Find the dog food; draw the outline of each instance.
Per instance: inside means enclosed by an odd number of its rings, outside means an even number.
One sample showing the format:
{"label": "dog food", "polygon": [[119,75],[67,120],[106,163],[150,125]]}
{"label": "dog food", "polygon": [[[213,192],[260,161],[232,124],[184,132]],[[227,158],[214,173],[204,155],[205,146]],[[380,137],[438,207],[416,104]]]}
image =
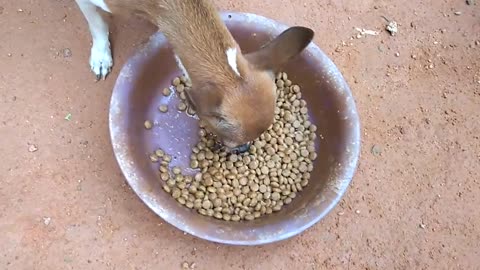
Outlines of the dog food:
{"label": "dog food", "polygon": [[[160,162],[159,174],[165,191],[181,204],[188,208],[196,210],[199,214],[227,221],[253,220],[262,216],[279,211],[286,205],[290,204],[300,191],[308,184],[313,166],[313,162],[317,156],[314,145],[316,126],[309,121],[307,105],[302,98],[300,87],[289,80],[287,73],[280,73],[276,76],[277,94],[277,106],[275,110],[275,118],[272,126],[253,142],[248,152],[240,154],[229,153],[223,149],[219,149],[214,137],[206,129],[204,124],[200,120],[199,142],[192,150],[190,161],[190,167],[199,171],[193,176],[182,174],[181,168],[177,167],[170,168],[169,164],[172,159],[162,149],[158,149],[150,155],[150,161],[155,162]],[[185,101],[185,89],[191,87],[184,76],[174,79],[172,83],[177,93],[182,100],[176,108],[182,111],[193,112]]]}
{"label": "dog food", "polygon": [[171,92],[172,91],[168,88],[164,88],[162,91],[163,95],[166,96],[170,96]]}
{"label": "dog food", "polygon": [[145,129],[149,130],[150,129],[154,126],[153,125],[151,121],[150,120],[146,120],[144,123],[144,125]]}
{"label": "dog food", "polygon": [[168,106],[166,105],[160,105],[158,108],[160,112],[165,113],[168,111]]}

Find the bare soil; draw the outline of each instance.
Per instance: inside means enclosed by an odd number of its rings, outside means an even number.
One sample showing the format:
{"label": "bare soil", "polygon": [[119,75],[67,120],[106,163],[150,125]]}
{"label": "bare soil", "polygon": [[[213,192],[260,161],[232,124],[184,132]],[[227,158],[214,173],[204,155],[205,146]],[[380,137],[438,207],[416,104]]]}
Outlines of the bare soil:
{"label": "bare soil", "polygon": [[[107,125],[109,100],[115,79],[128,56],[155,31],[154,27],[137,17],[117,17],[110,19],[115,63],[113,73],[104,81],[95,83],[88,66],[90,38],[85,21],[73,0],[37,1],[20,0],[16,1],[0,0],[0,172],[0,269],[181,269],[194,263],[194,269],[479,269],[480,261],[480,60],[480,2],[458,0],[397,1],[389,0],[313,0],[215,1],[221,9],[251,12],[277,19],[286,23],[312,27],[316,32],[315,42],[335,61],[352,88],[362,120],[362,153],[358,171],[345,197],[329,216],[298,237],[276,244],[258,247],[232,247],[206,242],[184,234],[167,224],[147,209],[126,184],[113,156]],[[392,37],[385,29],[386,19],[398,22],[398,33]],[[360,35],[356,28],[379,31],[379,35]]]}

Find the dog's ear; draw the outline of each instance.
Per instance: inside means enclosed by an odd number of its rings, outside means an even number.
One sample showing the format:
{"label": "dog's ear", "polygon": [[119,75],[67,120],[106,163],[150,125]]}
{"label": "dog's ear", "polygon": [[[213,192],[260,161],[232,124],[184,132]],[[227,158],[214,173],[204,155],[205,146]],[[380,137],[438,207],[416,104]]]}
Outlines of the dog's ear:
{"label": "dog's ear", "polygon": [[193,89],[186,91],[186,95],[189,102],[199,114],[210,114],[217,111],[222,103],[223,97],[223,91],[217,91],[215,84],[210,82],[206,82],[199,85]]}
{"label": "dog's ear", "polygon": [[302,52],[312,40],[314,35],[314,31],[305,27],[296,26],[288,29],[283,32],[277,37],[265,45],[257,51],[245,55],[245,57],[252,65],[261,70],[266,70],[277,71],[286,63],[291,59]]}

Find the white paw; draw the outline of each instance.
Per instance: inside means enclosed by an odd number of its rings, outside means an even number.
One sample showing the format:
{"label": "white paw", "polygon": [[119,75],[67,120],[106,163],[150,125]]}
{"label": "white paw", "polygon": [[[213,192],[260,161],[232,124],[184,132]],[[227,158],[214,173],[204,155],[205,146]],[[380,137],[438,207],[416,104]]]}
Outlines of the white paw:
{"label": "white paw", "polygon": [[95,42],[91,48],[90,65],[92,72],[96,75],[96,79],[99,80],[100,78],[105,79],[111,70],[113,63],[109,41],[105,42]]}

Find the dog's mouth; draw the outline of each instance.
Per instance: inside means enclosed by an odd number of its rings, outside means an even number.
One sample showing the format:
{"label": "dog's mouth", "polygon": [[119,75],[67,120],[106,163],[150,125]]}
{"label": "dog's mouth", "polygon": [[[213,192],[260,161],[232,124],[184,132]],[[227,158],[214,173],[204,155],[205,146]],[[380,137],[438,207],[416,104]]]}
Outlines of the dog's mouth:
{"label": "dog's mouth", "polygon": [[246,152],[249,151],[250,147],[251,147],[251,143],[249,141],[248,143],[241,145],[238,146],[231,149],[230,152],[236,154],[241,154]]}
{"label": "dog's mouth", "polygon": [[211,149],[215,152],[222,151],[233,154],[241,154],[245,153],[249,151],[252,144],[252,142],[248,142],[244,144],[240,145],[236,145],[236,144],[232,142],[227,140],[223,140],[214,134],[213,133],[209,133],[209,137],[210,135],[212,139],[213,138],[214,143]]}

